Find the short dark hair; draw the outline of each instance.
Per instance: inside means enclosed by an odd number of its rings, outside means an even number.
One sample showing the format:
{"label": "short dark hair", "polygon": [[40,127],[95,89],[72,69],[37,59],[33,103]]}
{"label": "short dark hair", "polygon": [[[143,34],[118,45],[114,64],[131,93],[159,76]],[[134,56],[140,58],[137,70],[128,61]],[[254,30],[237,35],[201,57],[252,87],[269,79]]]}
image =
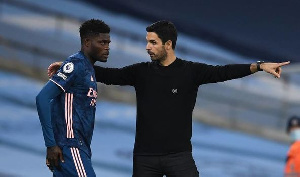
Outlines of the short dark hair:
{"label": "short dark hair", "polygon": [[287,123],[286,130],[287,133],[289,133],[290,129],[294,127],[300,127],[300,117],[296,116],[291,116],[293,117],[290,117]]}
{"label": "short dark hair", "polygon": [[172,22],[164,20],[160,20],[162,21],[158,21],[148,26],[146,29],[147,32],[155,32],[162,41],[164,45],[169,39],[170,40],[172,41],[172,48],[175,49],[177,38],[177,31],[174,24]]}
{"label": "short dark hair", "polygon": [[110,28],[104,21],[96,19],[91,19],[86,21],[80,26],[79,30],[81,41],[83,41],[83,39],[91,36],[98,35],[100,33],[110,33]]}

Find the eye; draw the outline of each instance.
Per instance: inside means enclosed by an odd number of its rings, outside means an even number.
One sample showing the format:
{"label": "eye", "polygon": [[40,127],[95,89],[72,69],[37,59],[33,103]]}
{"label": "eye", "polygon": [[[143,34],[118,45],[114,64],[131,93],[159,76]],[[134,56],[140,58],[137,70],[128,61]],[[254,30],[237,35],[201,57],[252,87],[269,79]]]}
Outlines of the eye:
{"label": "eye", "polygon": [[99,41],[100,45],[104,45],[102,46],[106,45],[109,45],[111,41]]}

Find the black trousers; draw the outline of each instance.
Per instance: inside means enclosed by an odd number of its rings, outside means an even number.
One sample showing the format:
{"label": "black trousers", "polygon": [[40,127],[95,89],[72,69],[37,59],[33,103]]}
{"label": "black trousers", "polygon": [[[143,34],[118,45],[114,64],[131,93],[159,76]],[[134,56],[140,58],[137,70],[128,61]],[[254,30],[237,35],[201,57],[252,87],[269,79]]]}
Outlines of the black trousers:
{"label": "black trousers", "polygon": [[166,174],[166,177],[199,177],[199,173],[196,166],[191,152],[181,152],[179,153],[170,154],[164,155],[134,155],[133,160],[133,177],[162,177]]}

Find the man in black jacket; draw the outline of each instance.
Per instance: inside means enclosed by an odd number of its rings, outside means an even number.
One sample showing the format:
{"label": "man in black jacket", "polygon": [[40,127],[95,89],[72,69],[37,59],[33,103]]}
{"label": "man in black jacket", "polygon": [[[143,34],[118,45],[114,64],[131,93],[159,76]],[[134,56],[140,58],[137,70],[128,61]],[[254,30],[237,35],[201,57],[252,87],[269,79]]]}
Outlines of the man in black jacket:
{"label": "man in black jacket", "polygon": [[[221,66],[213,66],[184,60],[176,57],[175,52],[177,37],[177,32],[175,26],[170,21],[159,21],[147,27],[147,42],[146,49],[151,58],[152,62],[139,63],[121,68],[105,68],[98,66],[94,67],[97,81],[105,84],[122,85],[133,85],[136,91],[137,109],[136,132],[133,162],[133,177],[161,177],[165,175],[168,177],[194,177],[199,176],[192,154],[191,135],[192,137],[192,113],[195,105],[198,88],[202,84],[219,82],[244,77],[261,70],[263,70],[279,78],[281,73],[281,66],[289,64],[289,62],[279,63],[267,63],[237,64]],[[48,74],[50,75],[55,72],[54,67],[50,67]]]}

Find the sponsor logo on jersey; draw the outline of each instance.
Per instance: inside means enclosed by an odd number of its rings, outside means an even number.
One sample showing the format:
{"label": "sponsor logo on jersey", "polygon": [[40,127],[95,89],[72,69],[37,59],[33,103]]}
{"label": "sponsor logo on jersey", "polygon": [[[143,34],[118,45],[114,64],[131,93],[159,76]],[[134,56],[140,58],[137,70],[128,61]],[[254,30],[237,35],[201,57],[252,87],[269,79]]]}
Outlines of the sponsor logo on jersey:
{"label": "sponsor logo on jersey", "polygon": [[74,69],[74,64],[71,62],[67,63],[63,66],[63,72],[66,73],[71,73]]}
{"label": "sponsor logo on jersey", "polygon": [[96,104],[97,94],[97,90],[96,92],[93,88],[89,88],[89,90],[87,94],[88,97],[92,97],[92,99],[90,104],[91,106],[95,106]]}
{"label": "sponsor logo on jersey", "polygon": [[68,79],[67,78],[67,76],[60,72],[56,75],[62,78],[64,80]]}

